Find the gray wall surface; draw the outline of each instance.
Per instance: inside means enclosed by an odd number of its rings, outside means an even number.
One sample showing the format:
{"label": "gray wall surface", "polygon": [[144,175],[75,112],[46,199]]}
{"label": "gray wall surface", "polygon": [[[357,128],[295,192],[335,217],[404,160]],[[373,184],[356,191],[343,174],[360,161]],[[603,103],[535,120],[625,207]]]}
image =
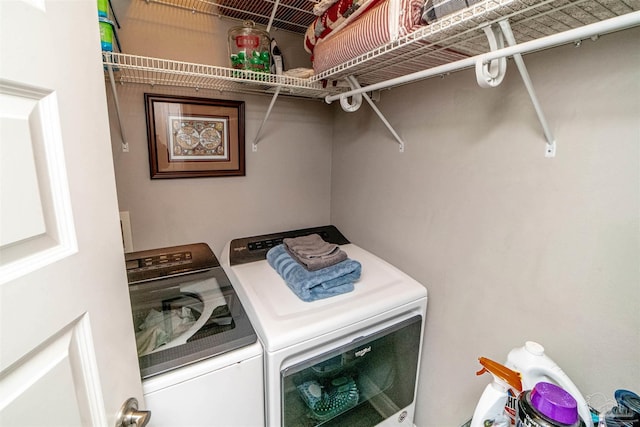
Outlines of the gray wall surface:
{"label": "gray wall surface", "polygon": [[504,363],[509,350],[529,340],[540,342],[586,396],[601,392],[610,400],[616,387],[637,390],[640,383],[640,91],[640,52],[637,47],[638,29],[583,43],[581,48],[569,46],[524,56],[540,100],[558,142],[556,158],[544,158],[545,140],[530,101],[512,60],[505,81],[496,89],[480,89],[471,70],[383,92],[379,106],[407,144],[402,155],[387,130],[366,105],[355,113],[335,112],[332,170],[331,219],[351,240],[401,268],[428,288],[429,298],[416,421],[417,426],[459,426],[470,417],[490,375],[476,377],[479,355]]}
{"label": "gray wall surface", "polygon": [[[129,143],[129,153],[123,153],[110,86],[108,90],[112,140],[120,210],[130,213],[134,251],[197,242],[207,242],[216,254],[220,255],[226,242],[233,238],[329,223],[330,203],[330,177],[332,138],[332,112],[324,102],[280,97],[263,129],[257,152],[252,152],[252,144],[271,100],[270,96],[223,93],[211,90],[130,84],[117,86],[126,137]],[[165,94],[245,101],[246,120],[245,129],[246,176],[179,179],[150,179],[144,93]],[[113,5],[123,28],[118,32],[125,53],[227,67],[227,30],[240,23],[152,3],[120,0]],[[290,67],[305,66],[302,44],[298,36],[280,31],[276,35]]]}

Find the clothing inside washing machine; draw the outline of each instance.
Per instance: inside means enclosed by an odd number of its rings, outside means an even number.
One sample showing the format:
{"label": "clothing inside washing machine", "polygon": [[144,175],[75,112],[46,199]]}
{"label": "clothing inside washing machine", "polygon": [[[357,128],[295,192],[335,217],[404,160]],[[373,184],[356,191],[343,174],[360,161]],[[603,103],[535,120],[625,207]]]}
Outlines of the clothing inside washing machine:
{"label": "clothing inside washing machine", "polygon": [[225,297],[216,286],[215,279],[211,278],[202,281],[179,283],[173,286],[154,290],[137,292],[132,288],[132,308],[137,348],[139,357],[162,350],[200,338],[233,329],[235,325]]}
{"label": "clothing inside washing machine", "polygon": [[[206,304],[198,294],[177,291],[168,292],[163,295],[151,294],[151,299],[140,305],[133,311],[135,332],[138,355],[143,356],[163,347],[177,338],[189,331],[196,322],[202,316]],[[210,334],[214,334],[231,329],[235,326],[226,302],[216,307],[203,327],[186,338],[187,342],[206,332]]]}
{"label": "clothing inside washing machine", "polygon": [[229,280],[209,246],[204,243],[198,243],[129,253],[125,256],[134,329],[141,377],[145,379],[255,343],[257,336]]}

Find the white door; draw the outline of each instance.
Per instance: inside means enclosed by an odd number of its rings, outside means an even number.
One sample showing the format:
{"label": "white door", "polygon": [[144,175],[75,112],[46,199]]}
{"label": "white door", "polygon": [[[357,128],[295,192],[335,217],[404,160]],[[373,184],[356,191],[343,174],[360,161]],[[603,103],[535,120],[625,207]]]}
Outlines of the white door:
{"label": "white door", "polygon": [[121,239],[108,123],[104,76],[101,61],[96,0],[0,0],[0,426],[114,426],[119,408],[128,397],[142,398]]}

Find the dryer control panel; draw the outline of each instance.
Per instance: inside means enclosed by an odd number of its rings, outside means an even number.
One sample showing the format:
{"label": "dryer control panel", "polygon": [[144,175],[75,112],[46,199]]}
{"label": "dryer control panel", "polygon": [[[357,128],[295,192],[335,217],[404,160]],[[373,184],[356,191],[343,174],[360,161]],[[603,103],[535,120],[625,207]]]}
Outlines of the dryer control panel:
{"label": "dryer control panel", "polygon": [[266,259],[266,254],[269,249],[282,243],[284,238],[291,238],[304,236],[312,234],[318,234],[325,241],[339,245],[350,244],[349,240],[333,225],[295,230],[250,237],[235,239],[230,242],[230,248],[229,259],[230,265],[237,265]]}

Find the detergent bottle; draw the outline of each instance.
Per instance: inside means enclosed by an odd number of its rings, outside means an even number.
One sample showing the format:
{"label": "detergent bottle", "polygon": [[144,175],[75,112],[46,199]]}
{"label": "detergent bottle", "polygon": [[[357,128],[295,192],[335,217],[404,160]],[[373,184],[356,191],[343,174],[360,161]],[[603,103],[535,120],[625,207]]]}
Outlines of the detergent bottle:
{"label": "detergent bottle", "polygon": [[593,423],[587,403],[575,385],[556,363],[551,360],[544,352],[544,346],[532,341],[527,341],[523,347],[516,348],[510,351],[507,358],[506,366],[520,373],[522,380],[522,386],[524,390],[532,390],[537,383],[542,382],[554,383],[566,391],[576,400],[579,414],[586,427],[593,427]]}
{"label": "detergent bottle", "polygon": [[486,372],[490,373],[493,377],[493,382],[487,385],[475,409],[471,422],[470,427],[501,426],[507,426],[515,424],[515,402],[518,396],[522,391],[522,387],[520,374],[490,359],[480,357],[479,361],[483,368],[475,374],[480,375]]}

